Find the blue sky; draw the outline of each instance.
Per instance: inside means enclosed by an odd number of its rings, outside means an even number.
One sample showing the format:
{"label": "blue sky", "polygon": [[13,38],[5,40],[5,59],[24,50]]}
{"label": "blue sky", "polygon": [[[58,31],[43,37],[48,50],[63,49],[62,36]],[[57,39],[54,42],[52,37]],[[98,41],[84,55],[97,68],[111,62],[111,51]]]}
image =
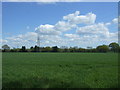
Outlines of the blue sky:
{"label": "blue sky", "polygon": [[[18,2],[3,2],[2,5],[2,15],[3,33],[3,40],[4,40],[8,41],[6,43],[11,45],[12,47],[16,47],[16,45],[14,44],[10,44],[10,42],[8,38],[12,37],[12,38],[20,35],[24,35],[29,32],[35,32],[35,28],[36,28],[41,25],[49,24],[50,25],[54,25],[58,23],[59,21],[63,20],[63,16],[65,16],[77,12],[75,11],[79,11],[80,13],[80,15],[84,15],[84,16],[89,13],[92,13],[96,15],[96,19],[94,23],[94,24],[103,23],[111,23],[111,25],[106,26],[110,33],[116,33],[117,31],[117,24],[115,24],[111,21],[118,17],[118,3],[116,2],[95,2],[70,2],[64,3],[66,2],[58,3],[60,2],[54,3],[50,3],[46,4],[34,2],[22,2],[24,3]],[[76,34],[77,36],[76,29],[77,28],[71,28],[71,29],[65,32],[62,32],[62,35],[59,37],[63,38],[65,35],[66,34]],[[90,44],[90,46],[96,46],[99,44],[107,44],[113,41],[109,40],[109,42],[106,41],[102,42],[98,42],[98,44],[92,45],[94,44]],[[83,23],[79,24],[78,23],[77,27],[81,27],[90,26]],[[50,41],[46,39],[42,41],[48,41],[50,46],[56,45],[55,43],[53,44],[51,43],[50,45]],[[71,46],[76,46],[75,42],[70,42],[72,43]],[[41,42],[41,46],[46,46],[48,45],[44,43],[43,45]],[[79,46],[84,47],[87,45],[82,44]],[[65,45],[67,46],[67,44],[64,44],[63,43],[63,47]],[[113,42],[118,40],[114,39]],[[30,46],[27,43],[28,47]],[[58,46],[62,46],[62,45],[58,45]],[[31,44],[34,45],[35,43]],[[21,46],[22,44],[18,45]],[[54,38],[53,36],[52,38]],[[93,41],[92,43],[94,43]],[[26,45],[25,43],[24,45]]]}

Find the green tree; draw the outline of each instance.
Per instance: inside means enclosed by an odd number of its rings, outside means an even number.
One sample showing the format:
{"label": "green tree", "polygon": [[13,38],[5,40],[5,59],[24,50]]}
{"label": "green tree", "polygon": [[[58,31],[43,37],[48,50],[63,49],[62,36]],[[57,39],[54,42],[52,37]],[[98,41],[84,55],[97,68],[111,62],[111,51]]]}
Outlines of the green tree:
{"label": "green tree", "polygon": [[101,46],[97,46],[97,48],[96,48],[98,52],[108,52],[109,51],[109,47],[106,45],[99,45]]}
{"label": "green tree", "polygon": [[119,47],[119,53],[120,51],[120,45]]}
{"label": "green tree", "polygon": [[118,52],[119,50],[119,44],[114,42],[109,44],[110,50],[114,52]]}
{"label": "green tree", "polygon": [[10,50],[10,47],[6,44],[2,46],[3,52],[5,52]]}
{"label": "green tree", "polygon": [[30,51],[33,52],[34,52],[34,47],[32,47],[34,46],[30,47]]}
{"label": "green tree", "polygon": [[85,52],[86,49],[83,48],[79,48],[79,52]]}
{"label": "green tree", "polygon": [[90,50],[92,51],[90,52],[96,52],[97,51],[96,48],[94,48]]}
{"label": "green tree", "polygon": [[58,48],[59,49],[57,46],[53,46],[52,48],[52,52],[58,52]]}
{"label": "green tree", "polygon": [[[17,52],[17,49],[14,48],[9,51],[11,52]],[[19,50],[18,49],[18,51],[19,51]]]}
{"label": "green tree", "polygon": [[27,52],[25,45],[24,47],[23,45],[20,51],[23,52]]}
{"label": "green tree", "polygon": [[39,47],[35,45],[34,50],[34,52],[39,52],[40,50],[40,48]]}
{"label": "green tree", "polygon": [[52,48],[50,47],[46,47],[44,48],[46,52],[51,52],[52,50]]}

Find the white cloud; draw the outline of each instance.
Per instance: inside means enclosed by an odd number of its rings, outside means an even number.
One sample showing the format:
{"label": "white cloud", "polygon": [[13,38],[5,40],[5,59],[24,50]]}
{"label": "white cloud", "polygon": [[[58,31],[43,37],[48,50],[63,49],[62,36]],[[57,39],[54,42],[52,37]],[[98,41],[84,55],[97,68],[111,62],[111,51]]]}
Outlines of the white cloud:
{"label": "white cloud", "polygon": [[62,33],[59,31],[55,30],[54,26],[52,25],[47,24],[45,25],[41,25],[35,29],[37,33],[39,33],[41,35],[60,35]]}
{"label": "white cloud", "polygon": [[38,33],[44,34],[48,34],[55,35],[59,34],[60,36],[61,32],[70,30],[77,27],[77,24],[85,23],[86,24],[94,24],[94,23],[96,19],[96,15],[92,13],[88,13],[87,15],[79,15],[80,13],[81,12],[77,11],[75,13],[64,16],[63,15],[63,20],[61,21],[59,21],[54,25],[45,24],[47,25],[41,25],[37,28],[35,29],[38,31],[40,32]]}
{"label": "white cloud", "polygon": [[68,22],[63,21],[59,21],[59,22],[55,24],[55,30],[64,31],[71,30],[71,29],[76,27],[76,25],[75,24],[71,24]]}
{"label": "white cloud", "polygon": [[[52,35],[43,35],[43,38],[41,38],[42,46],[56,46],[56,45],[59,46],[62,45],[64,43],[64,39],[61,36],[54,35],[53,37]],[[48,41],[46,42],[46,41]],[[49,42],[48,42],[49,41]],[[46,44],[47,43],[47,44]]]}
{"label": "white cloud", "polygon": [[105,23],[97,23],[99,24],[90,25],[82,27],[79,27],[76,32],[79,36],[80,34],[80,38],[82,38],[81,41],[88,41],[88,45],[90,42],[92,47],[95,43],[99,45],[102,44],[108,44],[114,41],[114,42],[118,42],[118,32],[110,32],[108,28]]}
{"label": "white cloud", "polygon": [[109,22],[104,24],[107,26],[111,25],[111,23]]}
{"label": "white cloud", "polygon": [[110,34],[110,38],[113,39],[118,39],[118,32],[113,32],[115,33],[108,33]]}
{"label": "white cloud", "polygon": [[110,33],[109,37],[106,37],[102,38],[98,36],[100,35],[89,35],[77,36],[77,34],[65,34],[65,36],[69,39],[66,39],[67,43],[68,43],[67,46],[74,46],[85,47],[90,46],[95,47],[99,45],[105,44],[108,45],[112,42],[115,41],[113,42],[118,42],[118,37],[117,39],[118,35],[117,36],[118,32],[114,33]]}
{"label": "white cloud", "polygon": [[79,35],[75,34],[64,34],[65,37],[72,38],[79,38]]}
{"label": "white cloud", "polygon": [[24,45],[28,47],[29,46],[35,45],[36,44],[37,34],[38,33],[32,32],[28,32],[25,34],[21,34],[16,36],[8,37],[4,40],[7,40],[6,44],[7,44],[13,47],[19,46],[20,47]]}
{"label": "white cloud", "polygon": [[115,18],[111,21],[115,24],[119,23],[118,22],[118,18]]}
{"label": "white cloud", "polygon": [[79,27],[76,32],[80,35],[98,35],[102,38],[103,37],[109,37],[109,30],[104,23],[100,23],[96,24],[83,27]]}
{"label": "white cloud", "polygon": [[81,12],[77,11],[76,12],[63,17],[64,20],[69,20],[67,21],[73,24],[78,24],[82,23],[87,24],[94,24],[96,19],[96,15],[92,13],[89,13],[85,15],[79,15],[80,13]]}
{"label": "white cloud", "polygon": [[0,43],[4,44],[8,42],[7,40],[0,39]]}
{"label": "white cloud", "polygon": [[0,50],[2,47],[2,45],[4,45],[8,43],[8,41],[1,38],[0,39]]}

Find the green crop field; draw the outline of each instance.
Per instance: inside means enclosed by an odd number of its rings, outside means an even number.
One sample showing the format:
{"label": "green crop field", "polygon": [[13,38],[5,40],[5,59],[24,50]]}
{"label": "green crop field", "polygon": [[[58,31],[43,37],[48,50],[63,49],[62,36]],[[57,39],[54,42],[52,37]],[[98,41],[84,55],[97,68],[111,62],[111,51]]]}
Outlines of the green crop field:
{"label": "green crop field", "polygon": [[2,75],[3,73],[2,80],[3,88],[114,88],[118,87],[118,54],[116,53],[3,53],[3,57],[2,61],[3,67],[2,71],[3,69]]}

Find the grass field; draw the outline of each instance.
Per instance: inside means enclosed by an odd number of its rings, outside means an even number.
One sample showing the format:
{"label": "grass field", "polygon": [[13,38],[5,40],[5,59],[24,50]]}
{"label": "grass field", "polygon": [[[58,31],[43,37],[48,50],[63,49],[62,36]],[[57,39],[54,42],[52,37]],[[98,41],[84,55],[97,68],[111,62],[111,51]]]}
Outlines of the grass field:
{"label": "grass field", "polygon": [[114,53],[3,53],[3,61],[2,59],[3,67],[3,88],[50,88],[116,88],[118,85],[118,54]]}
{"label": "grass field", "polygon": [[2,53],[0,51],[0,89],[2,89]]}

